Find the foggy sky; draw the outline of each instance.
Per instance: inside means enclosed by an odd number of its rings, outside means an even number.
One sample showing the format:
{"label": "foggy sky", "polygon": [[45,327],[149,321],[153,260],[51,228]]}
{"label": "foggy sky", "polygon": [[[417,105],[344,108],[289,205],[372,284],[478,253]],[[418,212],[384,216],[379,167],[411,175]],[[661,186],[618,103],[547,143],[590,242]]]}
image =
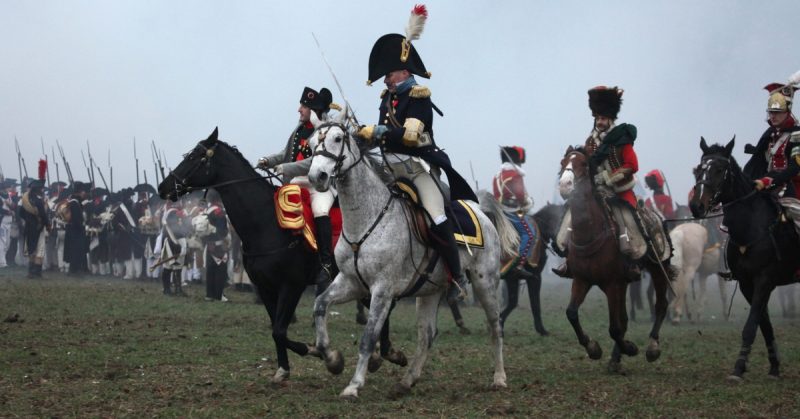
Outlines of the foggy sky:
{"label": "foggy sky", "polygon": [[[413,2],[115,1],[0,1],[0,13],[0,164],[7,177],[18,178],[14,139],[19,138],[30,176],[34,176],[43,138],[48,154],[58,138],[64,148],[76,179],[87,180],[79,150],[88,142],[107,177],[109,148],[116,189],[134,184],[133,139],[137,140],[140,165],[154,179],[149,144],[154,139],[173,168],[184,154],[219,125],[220,138],[238,146],[251,162],[282,148],[296,123],[298,102],[303,86],[331,88],[336,102],[343,102],[310,34],[315,32],[361,122],[376,123],[382,81],[366,87],[368,54],[376,38],[386,33],[402,33]],[[636,144],[641,176],[655,167],[664,171],[676,200],[683,203],[692,184],[691,169],[699,160],[699,136],[711,142],[725,142],[737,135],[736,156],[744,165],[743,144],[756,141],[765,128],[766,83],[783,82],[799,68],[791,23],[795,2],[703,1],[534,2],[530,1],[436,1],[427,3],[430,15],[424,33],[415,45],[433,78],[417,80],[431,88],[433,100],[446,114],[434,122],[437,143],[447,151],[456,168],[472,183],[470,161],[480,188],[487,188],[499,165],[499,145],[520,145],[528,150],[526,183],[538,206],[552,198],[559,160],[568,145],[583,143],[592,126],[586,91],[596,85],[617,85],[625,90],[619,122],[633,123],[640,131]]]}

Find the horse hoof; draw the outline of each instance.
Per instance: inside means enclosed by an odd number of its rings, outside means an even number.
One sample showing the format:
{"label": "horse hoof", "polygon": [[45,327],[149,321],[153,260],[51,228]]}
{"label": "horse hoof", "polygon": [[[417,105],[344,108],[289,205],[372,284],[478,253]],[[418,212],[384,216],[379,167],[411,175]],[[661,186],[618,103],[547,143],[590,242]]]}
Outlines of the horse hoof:
{"label": "horse hoof", "polygon": [[624,341],[623,348],[623,353],[628,356],[635,356],[637,355],[639,351],[637,346],[633,343],[629,341]]}
{"label": "horse hoof", "polygon": [[613,360],[610,360],[607,367],[609,373],[614,374],[618,374],[622,371],[621,362]]}
{"label": "horse hoof", "polygon": [[340,398],[344,401],[353,403],[358,401],[358,395],[357,390],[349,391],[346,389],[340,394]]}
{"label": "horse hoof", "polygon": [[411,388],[406,386],[401,383],[396,383],[390,391],[389,394],[389,399],[396,400],[405,397],[411,393]]}
{"label": "horse hoof", "polygon": [[549,336],[550,334],[546,329],[542,328],[541,329],[537,328],[536,331],[540,336],[545,337]]}
{"label": "horse hoof", "polygon": [[733,374],[732,374],[727,377],[727,379],[728,381],[734,383],[739,383],[743,381],[743,377],[739,375]]}
{"label": "horse hoof", "polygon": [[491,384],[490,388],[491,389],[489,390],[496,391],[507,388],[507,385],[505,381],[499,381],[497,380]]}
{"label": "horse hoof", "polygon": [[373,352],[370,356],[368,362],[368,372],[373,373],[379,370],[382,364],[383,360],[380,355],[376,352]]}
{"label": "horse hoof", "polygon": [[367,323],[367,316],[363,313],[360,312],[356,314],[356,323],[360,325],[366,325]]}
{"label": "horse hoof", "polygon": [[388,354],[383,357],[383,358],[392,363],[401,367],[404,367],[408,365],[408,361],[407,358],[403,352],[392,348]]}
{"label": "horse hoof", "polygon": [[597,342],[592,340],[586,345],[586,351],[590,359],[597,360],[601,359],[603,352],[601,348]]}
{"label": "horse hoof", "polygon": [[307,345],[308,349],[308,351],[307,355],[310,356],[316,357],[321,359],[323,358],[322,353],[315,345]]}
{"label": "horse hoof", "polygon": [[275,384],[279,384],[284,382],[288,380],[290,376],[290,371],[286,370],[281,367],[280,366],[271,380],[271,383]]}
{"label": "horse hoof", "polygon": [[662,351],[658,348],[649,348],[646,352],[646,360],[649,362],[653,362],[660,358],[661,352]]}
{"label": "horse hoof", "polygon": [[329,352],[329,357],[325,361],[326,367],[331,374],[337,375],[342,373],[344,368],[344,360],[340,352],[335,350]]}
{"label": "horse hoof", "polygon": [[459,327],[459,333],[462,335],[471,335],[471,332],[469,328],[465,327]]}

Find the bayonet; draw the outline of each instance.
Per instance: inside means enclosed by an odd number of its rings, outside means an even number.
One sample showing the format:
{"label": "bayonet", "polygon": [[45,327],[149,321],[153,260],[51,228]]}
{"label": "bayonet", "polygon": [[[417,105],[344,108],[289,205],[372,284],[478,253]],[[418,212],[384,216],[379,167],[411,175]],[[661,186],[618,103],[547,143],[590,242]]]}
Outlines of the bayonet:
{"label": "bayonet", "polygon": [[110,185],[111,187],[110,192],[114,193],[113,192],[113,167],[111,164],[111,153],[110,148],[109,146],[108,153],[108,162],[107,160],[110,176]]}
{"label": "bayonet", "polygon": [[[18,141],[15,135],[15,146],[18,157],[18,163],[20,175],[20,183],[24,183],[24,179],[27,178],[28,174],[25,161],[23,156],[22,156]],[[24,171],[24,177],[23,176],[23,169]]]}
{"label": "bayonet", "polygon": [[137,152],[136,142],[136,138],[134,136],[133,141],[134,157],[135,161],[136,179],[136,184],[138,185],[140,184],[139,171],[139,162]]}
{"label": "bayonet", "polygon": [[81,148],[81,155],[83,163],[87,172],[87,175],[89,179],[89,181],[92,185],[92,187],[94,187],[94,183],[92,179],[92,176],[91,171],[88,165],[87,164],[83,150]]}
{"label": "bayonet", "polygon": [[66,159],[63,149],[58,140],[56,140],[57,146],[64,165],[68,180],[71,185],[74,184],[74,178],[72,174],[71,169],[67,160]]}
{"label": "bayonet", "polygon": [[[94,168],[96,165],[94,161],[92,156],[88,139],[86,140],[87,148],[87,152],[89,159],[89,167],[91,170],[91,174],[90,179],[93,186],[94,187],[96,187]],[[108,189],[107,187],[106,185],[106,189]]]}

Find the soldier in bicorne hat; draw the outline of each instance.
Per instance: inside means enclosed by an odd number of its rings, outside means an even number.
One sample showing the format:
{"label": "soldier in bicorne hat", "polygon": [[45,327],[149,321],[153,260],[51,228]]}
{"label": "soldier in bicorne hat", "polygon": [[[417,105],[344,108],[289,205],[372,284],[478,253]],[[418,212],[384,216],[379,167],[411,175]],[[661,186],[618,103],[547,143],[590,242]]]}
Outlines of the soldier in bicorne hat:
{"label": "soldier in bicorne hat", "polygon": [[370,53],[368,69],[368,84],[383,78],[386,88],[381,94],[381,100],[378,124],[361,127],[357,135],[368,143],[381,148],[395,176],[411,180],[417,189],[421,203],[431,221],[432,243],[444,260],[454,284],[448,291],[447,299],[452,302],[464,299],[466,280],[461,269],[459,252],[454,237],[454,223],[446,208],[438,176],[441,170],[447,175],[452,200],[471,200],[477,202],[477,198],[467,182],[454,170],[446,153],[435,144],[432,127],[434,107],[429,88],[418,84],[414,76],[430,78],[431,74],[426,68],[412,42],[421,35],[428,14],[424,5],[418,5],[412,10],[405,36],[398,34],[387,34],[377,40]]}
{"label": "soldier in bicorne hat", "polygon": [[788,84],[772,83],[764,87],[769,93],[767,112],[767,120],[769,127],[762,135],[754,149],[746,148],[746,152],[752,152],[752,156],[742,171],[754,181],[756,189],[773,188],[785,197],[800,198],[800,135],[800,126],[796,118],[791,112],[794,94],[800,84],[800,71],[790,78]]}
{"label": "soldier in bicorne hat", "polygon": [[321,192],[312,187],[308,180],[307,175],[311,165],[312,146],[308,141],[314,131],[314,127],[311,122],[311,112],[314,112],[319,120],[324,121],[328,119],[328,112],[332,109],[341,111],[341,107],[333,102],[330,90],[324,87],[318,92],[306,86],[301,96],[298,111],[300,118],[298,126],[294,131],[283,151],[260,159],[257,166],[263,169],[274,168],[276,173],[283,176],[285,180],[301,186],[309,191],[314,219],[317,248],[322,268],[316,280],[316,284],[326,284],[330,282],[337,271],[332,249],[332,228],[329,213],[336,197],[335,189],[331,189]]}

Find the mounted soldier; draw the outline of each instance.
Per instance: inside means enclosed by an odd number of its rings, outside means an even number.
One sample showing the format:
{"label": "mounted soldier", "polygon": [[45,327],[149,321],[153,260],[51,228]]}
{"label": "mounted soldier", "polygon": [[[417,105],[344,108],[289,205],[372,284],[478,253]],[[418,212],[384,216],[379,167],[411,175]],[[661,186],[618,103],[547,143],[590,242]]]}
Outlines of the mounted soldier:
{"label": "mounted soldier", "polygon": [[20,201],[21,207],[20,216],[24,220],[23,243],[23,253],[29,260],[28,278],[40,278],[42,274],[42,268],[45,252],[46,235],[49,228],[48,215],[46,209],[44,194],[44,180],[47,165],[45,160],[40,160],[39,167],[39,178],[31,180],[26,191]]}
{"label": "mounted soldier", "polygon": [[[656,234],[647,233],[641,218],[642,212],[638,211],[637,199],[633,191],[636,182],[634,175],[638,170],[638,160],[633,145],[637,137],[637,130],[634,125],[625,123],[617,124],[617,117],[621,107],[623,90],[616,87],[599,86],[588,90],[589,104],[594,120],[594,127],[584,146],[590,165],[595,172],[594,183],[597,190],[605,198],[616,225],[620,251],[628,257],[628,280],[633,281],[640,279],[641,273],[639,261],[649,249],[646,237],[656,240],[658,249],[653,249],[662,257],[669,253],[665,235],[656,223],[648,218],[647,228]],[[562,223],[557,244],[562,249],[566,249],[571,214],[568,212]],[[565,262],[560,268],[553,268],[553,272],[562,277],[572,277]]]}
{"label": "mounted soldier", "polygon": [[386,88],[381,94],[378,124],[361,127],[357,135],[369,144],[380,147],[395,178],[406,178],[413,183],[430,222],[433,237],[431,242],[446,264],[454,285],[449,288],[447,297],[449,301],[464,300],[467,281],[462,271],[455,239],[452,212],[447,210],[442,187],[438,180],[441,170],[447,175],[451,200],[463,199],[477,202],[477,198],[467,182],[454,170],[447,154],[435,144],[432,126],[434,106],[429,88],[418,84],[414,75],[430,79],[431,73],[427,71],[412,41],[420,38],[428,12],[423,5],[414,7],[405,35],[388,34],[379,38],[374,45],[370,54],[368,68],[368,86],[383,77]]}
{"label": "mounted soldier", "polygon": [[800,177],[798,171],[800,157],[800,125],[792,112],[793,96],[800,83],[800,71],[792,76],[787,84],[775,83],[770,84],[764,87],[769,93],[767,108],[767,121],[769,126],[762,135],[754,148],[748,144],[744,151],[753,155],[742,170],[750,179],[754,179],[756,189],[772,188],[780,195],[784,197],[800,198]]}
{"label": "mounted soldier", "polygon": [[336,197],[334,189],[323,192],[316,191],[309,183],[307,175],[311,164],[311,157],[313,153],[312,145],[307,141],[314,131],[314,127],[311,122],[311,112],[314,112],[319,120],[324,121],[328,119],[328,113],[331,109],[340,110],[340,106],[332,102],[332,95],[329,89],[323,87],[319,92],[306,86],[301,96],[298,111],[300,117],[298,125],[290,137],[285,148],[281,152],[260,158],[257,167],[264,169],[272,169],[291,183],[300,185],[309,192],[315,227],[315,235],[319,257],[322,267],[316,281],[317,284],[328,284],[332,279],[336,270],[332,249],[332,230],[330,212]]}
{"label": "mounted soldier", "polygon": [[647,173],[645,177],[645,183],[649,189],[653,190],[653,196],[645,201],[645,205],[649,208],[653,209],[660,214],[663,218],[672,219],[675,217],[675,212],[673,202],[671,196],[664,193],[664,188],[666,181],[661,170],[655,169]]}

